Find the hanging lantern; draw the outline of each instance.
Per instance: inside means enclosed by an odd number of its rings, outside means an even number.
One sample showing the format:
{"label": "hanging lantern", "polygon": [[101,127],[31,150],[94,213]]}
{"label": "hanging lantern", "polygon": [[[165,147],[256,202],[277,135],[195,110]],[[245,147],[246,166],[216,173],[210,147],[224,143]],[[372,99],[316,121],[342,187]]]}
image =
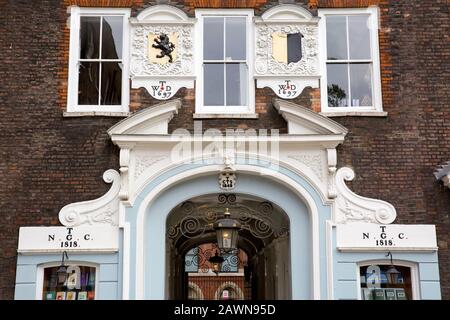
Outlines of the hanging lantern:
{"label": "hanging lantern", "polygon": [[218,275],[221,271],[222,263],[224,262],[224,258],[221,256],[220,256],[218,251],[216,251],[215,256],[210,257],[208,261],[211,263],[212,271]]}
{"label": "hanging lantern", "polygon": [[401,277],[401,272],[396,269],[394,265],[390,265],[387,271],[386,270],[386,274],[388,281],[388,283],[393,284],[398,284]]}
{"label": "hanging lantern", "polygon": [[390,256],[390,261],[391,263],[386,272],[386,276],[389,284],[398,284],[401,277],[401,272],[396,269],[393,263],[392,257],[392,253],[391,252],[387,252],[389,253],[385,256]]}
{"label": "hanging lantern", "polygon": [[68,260],[68,256],[66,251],[64,251],[62,255],[62,259],[61,264],[58,269],[57,272],[58,279],[58,283],[64,283],[66,280],[68,274],[67,273],[67,269],[65,265],[64,264],[64,260],[65,256]]}
{"label": "hanging lantern", "polygon": [[216,231],[217,239],[217,243],[220,250],[224,252],[230,252],[237,248],[238,231],[242,228],[239,222],[235,220],[230,218],[230,213],[227,207],[223,218],[219,220],[214,224],[214,228]]}

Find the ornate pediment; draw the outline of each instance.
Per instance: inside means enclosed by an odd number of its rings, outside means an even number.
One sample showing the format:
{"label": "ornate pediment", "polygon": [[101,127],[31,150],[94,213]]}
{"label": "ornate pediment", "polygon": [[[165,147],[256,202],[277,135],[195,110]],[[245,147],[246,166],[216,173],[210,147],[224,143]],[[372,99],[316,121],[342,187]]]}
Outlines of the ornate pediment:
{"label": "ornate pediment", "polygon": [[112,138],[116,135],[123,135],[132,134],[136,135],[151,134],[168,134],[168,123],[178,111],[181,105],[181,99],[175,99],[155,105],[139,111],[119,122],[108,130],[108,133]]}
{"label": "ornate pediment", "polygon": [[348,130],[338,123],[307,108],[294,103],[279,99],[274,99],[273,105],[288,123],[288,133],[291,134],[320,135],[342,135],[342,141]]}

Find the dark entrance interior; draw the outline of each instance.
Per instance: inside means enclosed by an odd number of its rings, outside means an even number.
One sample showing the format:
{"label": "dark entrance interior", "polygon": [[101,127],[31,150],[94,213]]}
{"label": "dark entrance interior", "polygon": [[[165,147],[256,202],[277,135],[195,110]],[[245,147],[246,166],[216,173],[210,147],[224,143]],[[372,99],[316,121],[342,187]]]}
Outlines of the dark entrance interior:
{"label": "dark entrance interior", "polygon": [[[167,277],[166,295],[170,299],[213,300],[241,300],[290,299],[291,295],[289,228],[289,218],[280,207],[263,199],[248,195],[236,194],[211,194],[190,199],[176,206],[171,212],[167,220],[167,261],[166,265]],[[241,224],[237,245],[237,251],[221,254],[224,259],[220,271],[215,273],[208,259],[218,251],[215,231],[213,227],[214,222],[221,218],[226,208],[230,211],[231,217]]]}

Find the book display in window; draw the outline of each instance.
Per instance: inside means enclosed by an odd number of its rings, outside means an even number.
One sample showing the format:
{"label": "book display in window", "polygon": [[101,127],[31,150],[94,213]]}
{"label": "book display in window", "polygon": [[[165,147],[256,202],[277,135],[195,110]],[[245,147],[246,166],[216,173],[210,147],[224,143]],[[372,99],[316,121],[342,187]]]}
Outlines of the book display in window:
{"label": "book display in window", "polygon": [[96,268],[87,266],[69,266],[67,270],[77,270],[77,272],[72,272],[68,273],[65,281],[61,282],[58,281],[57,271],[59,267],[50,267],[44,269],[44,275],[42,297],[45,300],[94,300],[95,296]]}
{"label": "book display in window", "polygon": [[[374,266],[365,266],[360,268],[360,277],[361,299],[364,300],[412,300],[411,271],[409,267],[384,265],[376,265]],[[392,273],[395,269],[395,274]]]}

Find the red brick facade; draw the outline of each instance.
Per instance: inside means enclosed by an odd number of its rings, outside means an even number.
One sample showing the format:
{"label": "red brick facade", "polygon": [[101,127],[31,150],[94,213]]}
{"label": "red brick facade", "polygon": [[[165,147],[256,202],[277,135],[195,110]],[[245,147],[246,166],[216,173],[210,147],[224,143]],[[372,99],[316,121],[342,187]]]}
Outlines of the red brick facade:
{"label": "red brick facade", "polygon": [[[104,194],[108,188],[101,178],[104,171],[110,168],[118,169],[118,150],[110,141],[105,131],[120,119],[112,117],[91,117],[63,118],[63,112],[66,108],[69,38],[67,7],[73,4],[84,6],[132,7],[134,16],[143,8],[159,3],[175,5],[192,16],[194,7],[254,7],[257,15],[280,1],[250,1],[188,0],[184,1],[106,0],[89,1],[81,0],[60,1],[0,1],[0,133],[0,271],[0,299],[12,299],[14,295],[17,239],[19,226],[59,225],[58,212],[65,204],[96,198]],[[450,79],[448,35],[449,13],[447,0],[412,1],[408,0],[316,0],[292,1],[286,0],[282,3],[296,2],[304,4],[315,14],[318,7],[364,7],[376,3],[380,8],[380,44],[383,108],[389,115],[384,118],[360,117],[333,118],[350,130],[344,144],[338,148],[338,166],[354,167],[356,178],[351,184],[352,190],[361,195],[385,200],[395,205],[398,215],[396,223],[436,224],[438,238],[441,282],[443,298],[450,300],[450,190],[434,179],[433,172],[438,165],[450,160],[450,101],[447,88]],[[258,128],[287,130],[285,122],[270,104],[274,94],[270,89],[257,89],[256,108],[259,118],[254,120],[208,120],[203,122],[203,128]],[[181,89],[177,94],[183,101],[182,109],[170,124],[170,130],[181,127],[193,129],[194,90]],[[144,89],[132,89],[130,111],[135,111],[157,103]],[[293,101],[319,112],[320,106],[319,90],[307,90]]]}

